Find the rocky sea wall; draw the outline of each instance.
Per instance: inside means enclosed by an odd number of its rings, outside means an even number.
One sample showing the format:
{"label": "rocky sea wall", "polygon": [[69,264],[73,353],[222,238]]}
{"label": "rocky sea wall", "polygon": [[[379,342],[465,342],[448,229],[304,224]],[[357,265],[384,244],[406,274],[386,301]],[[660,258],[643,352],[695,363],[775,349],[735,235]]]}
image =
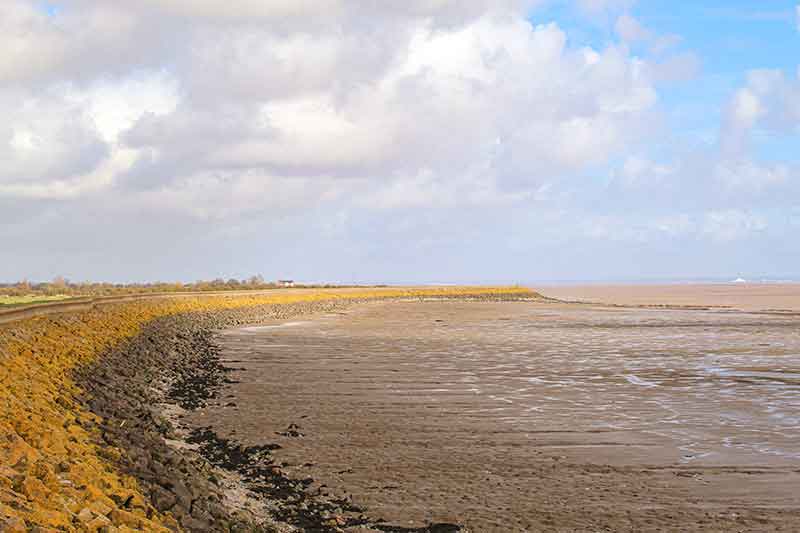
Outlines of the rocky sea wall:
{"label": "rocky sea wall", "polygon": [[[0,531],[328,531],[341,531],[353,527],[377,531],[407,531],[378,523],[346,502],[325,502],[304,493],[302,481],[286,479],[270,462],[268,449],[243,448],[201,432],[183,432],[174,413],[201,406],[227,378],[216,356],[213,333],[220,329],[324,312],[367,300],[417,298],[530,299],[539,295],[524,288],[451,288],[323,290],[313,292],[157,299],[111,304],[84,311],[44,316],[0,325]],[[458,531],[457,525],[432,525],[429,531]]]}

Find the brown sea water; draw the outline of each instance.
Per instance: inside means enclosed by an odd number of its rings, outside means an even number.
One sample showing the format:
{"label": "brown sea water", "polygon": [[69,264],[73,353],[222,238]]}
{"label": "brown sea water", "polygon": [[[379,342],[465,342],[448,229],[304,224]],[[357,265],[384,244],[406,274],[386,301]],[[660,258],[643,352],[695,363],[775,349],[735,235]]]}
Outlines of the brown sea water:
{"label": "brown sea water", "polygon": [[[193,424],[212,426],[219,434],[250,444],[277,443],[284,447],[274,454],[292,476],[315,479],[311,489],[349,497],[373,514],[406,526],[435,521],[464,523],[476,531],[492,531],[701,530],[735,527],[741,530],[794,530],[800,523],[800,316],[724,310],[677,310],[524,303],[434,302],[369,303],[344,313],[224,332],[220,338],[227,364],[237,369],[218,403],[190,416]],[[293,423],[301,436],[282,435]]]}

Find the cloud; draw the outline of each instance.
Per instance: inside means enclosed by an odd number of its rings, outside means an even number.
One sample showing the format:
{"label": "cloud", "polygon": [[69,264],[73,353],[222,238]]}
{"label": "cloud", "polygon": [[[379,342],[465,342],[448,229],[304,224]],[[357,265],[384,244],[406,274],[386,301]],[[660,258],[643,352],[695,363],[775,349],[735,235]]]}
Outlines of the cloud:
{"label": "cloud", "polygon": [[214,0],[143,0],[140,4],[150,9],[187,17],[217,19],[239,19],[243,20],[262,19],[280,19],[290,17],[301,17],[316,13],[319,17],[326,17],[335,16],[345,10],[346,1],[338,0],[269,0],[265,1],[255,0],[233,0],[225,2],[221,2]]}
{"label": "cloud", "polygon": [[734,244],[743,240],[764,237],[771,231],[769,216],[751,209],[712,209],[693,212],[675,212],[671,213],[657,212],[646,215],[635,213],[623,215],[617,213],[607,214],[583,213],[578,223],[571,226],[569,221],[561,221],[559,227],[567,234],[574,231],[586,238],[608,243],[636,244],[640,246],[661,242],[698,242],[708,244]]}
{"label": "cloud", "polygon": [[[646,44],[655,55],[662,55],[682,42],[683,38],[679,35],[673,34],[666,34],[662,35],[646,27],[637,19],[629,13],[623,13],[616,20],[614,27],[615,32],[623,42],[630,45],[640,43]],[[686,52],[683,56],[693,56],[693,54]]]}
{"label": "cloud", "polygon": [[[642,145],[640,154],[632,154],[616,164],[605,190],[618,206],[629,209],[672,209],[686,212],[713,211],[719,212],[793,208],[800,196],[800,166],[793,152],[774,151],[769,158],[762,156],[764,141],[790,139],[800,131],[800,81],[788,77],[780,70],[754,70],[747,73],[745,84],[734,91],[724,107],[717,142],[695,146],[689,145],[657,157],[647,157],[648,149]],[[602,191],[594,190],[587,195],[596,197]]]}
{"label": "cloud", "polygon": [[702,63],[699,57],[695,54],[691,52],[685,52],[670,56],[662,61],[654,61],[648,64],[651,69],[650,76],[654,83],[679,82],[685,82],[696,78],[702,72]]}
{"label": "cloud", "polygon": [[[379,26],[384,27],[423,19],[439,27],[452,27],[468,23],[490,11],[513,11],[523,14],[545,0],[408,0],[404,2],[371,2],[340,0],[234,0],[224,2],[217,0],[142,0],[124,4],[124,11],[149,20],[170,19],[172,25],[189,21],[195,26],[201,25],[206,27],[235,26],[239,28],[268,25],[279,26],[283,32],[289,31],[310,32],[348,28],[363,31],[371,27]],[[64,0],[68,4],[81,11],[89,10],[96,4],[95,0]]]}
{"label": "cloud", "polygon": [[46,84],[56,81],[84,81],[100,76],[126,74],[132,69],[149,66],[154,62],[168,60],[171,37],[159,20],[143,17],[125,8],[123,4],[103,2],[88,2],[79,9],[66,6],[53,15],[40,8],[39,3],[26,0],[6,0],[0,4],[0,46],[5,52],[0,58],[0,82],[7,84]]}
{"label": "cloud", "polygon": [[4,122],[0,127],[0,139],[6,139],[5,143],[0,142],[0,157],[4,162],[0,175],[0,195],[41,198],[72,198],[110,188],[120,174],[131,166],[139,155],[118,143],[118,137],[144,115],[154,116],[168,112],[175,106],[176,96],[174,82],[162,73],[152,73],[116,82],[100,81],[82,87],[75,84],[59,83],[41,91],[0,90],[0,106],[4,107]]}
{"label": "cloud", "polygon": [[743,211],[729,210],[727,211],[714,211],[706,214],[703,225],[703,232],[715,240],[724,242],[731,241],[750,235],[763,232],[768,228],[768,224],[765,218],[759,215]]}
{"label": "cloud", "polygon": [[734,157],[745,152],[748,148],[754,129],[760,128],[777,133],[789,133],[796,130],[800,123],[800,79],[788,79],[781,70],[753,70],[747,73],[747,84],[737,90],[727,106],[721,133],[721,148],[726,157]]}
{"label": "cloud", "polygon": [[800,32],[800,4],[795,7],[796,27],[799,32]]}
{"label": "cloud", "polygon": [[8,184],[11,180],[20,184],[31,183],[41,183],[55,176],[62,178],[78,175],[92,170],[107,156],[108,148],[85,115],[81,107],[67,100],[62,92],[54,89],[37,95],[27,94],[16,91],[1,91],[0,102],[4,119],[0,127],[0,136],[5,142],[0,143],[0,158],[4,162],[0,171],[0,183]]}
{"label": "cloud", "polygon": [[649,189],[654,185],[670,177],[674,173],[675,169],[665,165],[657,163],[641,156],[631,155],[626,158],[621,167],[616,173],[615,178],[625,187],[645,187]]}
{"label": "cloud", "polygon": [[764,112],[763,106],[760,98],[750,87],[738,89],[728,105],[724,118],[720,140],[721,150],[726,157],[734,157],[747,151],[749,147],[750,136],[752,129]]}
{"label": "cloud", "polygon": [[785,72],[778,70],[762,70],[748,71],[747,86],[756,94],[763,104],[764,108],[763,124],[774,131],[793,131],[800,123],[800,78],[791,79],[786,77]]}
{"label": "cloud", "polygon": [[[523,252],[543,243],[618,243],[734,235],[730,242],[755,232],[725,229],[748,227],[732,214],[790,202],[798,169],[790,162],[761,162],[752,154],[752,137],[765,129],[780,135],[797,126],[797,81],[775,71],[753,71],[725,108],[718,155],[707,149],[677,155],[664,147],[676,139],[666,124],[659,84],[692,79],[700,71],[700,60],[689,51],[674,53],[679,36],[663,36],[641,24],[630,10],[634,2],[585,0],[578,4],[590,25],[595,18],[615,22],[619,42],[576,47],[561,23],[531,24],[529,10],[542,2],[519,0],[410,0],[406,2],[147,0],[128,2],[64,0],[53,13],[32,0],[6,0],[0,8],[0,74],[0,236],[5,250],[26,251],[28,261],[0,263],[0,273],[73,265],[79,277],[118,271],[139,277],[171,268],[188,276],[201,275],[205,261],[223,264],[206,251],[218,245],[254,268],[284,260],[308,266],[333,264],[342,253],[341,273],[373,261],[389,271],[414,258],[402,249],[425,250],[427,258],[455,261],[435,252],[438,246],[474,265],[479,257],[457,251],[480,239],[491,250]],[[154,248],[161,267],[144,263],[136,253]],[[190,258],[168,255],[184,243]],[[403,246],[386,246],[387,234],[402,240]],[[57,248],[57,262],[40,251]],[[305,255],[323,249],[327,260]]]}
{"label": "cloud", "polygon": [[622,14],[617,20],[615,26],[616,33],[625,41],[631,42],[642,41],[649,41],[653,36],[652,32],[640,24],[638,20],[628,14]]}
{"label": "cloud", "polygon": [[789,183],[794,173],[790,166],[782,163],[760,164],[745,157],[740,157],[736,159],[719,161],[715,166],[713,176],[717,181],[729,190],[739,190],[751,193],[777,187]]}
{"label": "cloud", "polygon": [[[169,114],[143,116],[123,137],[128,146],[147,155],[128,180],[148,186],[167,186],[178,177],[213,170],[227,172],[257,170],[284,177],[333,177],[370,180],[372,188],[387,183],[380,205],[396,205],[385,196],[402,193],[426,175],[427,190],[446,194],[449,185],[467,195],[482,196],[488,188],[538,188],[545,178],[603,162],[632,137],[648,128],[647,117],[658,98],[640,63],[615,48],[599,51],[568,48],[564,32],[554,24],[534,27],[514,14],[488,15],[463,26],[442,32],[423,22],[408,27],[404,56],[378,55],[375,63],[351,67],[364,59],[359,43],[327,35],[297,41],[297,36],[235,34],[217,41],[213,51],[195,48],[184,68],[189,74],[182,78],[186,99]],[[251,82],[255,65],[271,65],[269,76],[249,90],[236,84]],[[247,49],[246,62],[239,71],[237,53]],[[352,81],[333,74],[340,71],[356,76]],[[532,175],[529,170],[535,164],[541,171]],[[263,48],[246,43],[269,42]]]}
{"label": "cloud", "polygon": [[592,13],[597,14],[606,11],[611,11],[628,9],[636,4],[636,0],[578,0],[578,4],[579,8],[588,13]]}
{"label": "cloud", "polygon": [[81,0],[67,1],[56,15],[43,12],[31,2],[13,0],[3,8],[15,15],[4,20],[22,44],[0,69],[11,88],[0,95],[0,100],[9,110],[0,150],[8,163],[0,173],[0,199],[49,202],[68,201],[76,208],[98,202],[125,212],[143,211],[232,224],[254,216],[272,217],[306,205],[337,205],[374,211],[469,206],[489,208],[534,200],[557,184],[603,164],[652,132],[658,99],[651,68],[619,46],[598,49],[569,47],[566,33],[556,24],[533,26],[525,16],[533,2],[426,1],[366,6],[370,23],[347,2],[308,3],[298,2],[144,2],[109,5]]}

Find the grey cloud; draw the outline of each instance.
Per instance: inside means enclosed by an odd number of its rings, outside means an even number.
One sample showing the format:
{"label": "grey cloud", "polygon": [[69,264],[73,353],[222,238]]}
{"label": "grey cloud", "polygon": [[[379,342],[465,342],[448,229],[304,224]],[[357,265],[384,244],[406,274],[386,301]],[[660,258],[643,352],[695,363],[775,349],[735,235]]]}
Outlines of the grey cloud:
{"label": "grey cloud", "polygon": [[0,161],[4,162],[0,169],[0,187],[17,183],[21,184],[74,177],[91,172],[108,156],[108,146],[100,137],[91,121],[87,120],[80,105],[68,102],[58,90],[24,94],[17,90],[0,90],[0,113],[4,117],[0,127]]}
{"label": "grey cloud", "polygon": [[166,27],[160,20],[141,16],[127,9],[123,3],[91,2],[76,7],[67,2],[57,16],[50,16],[38,2],[27,0],[5,0],[0,7],[0,47],[7,52],[0,57],[0,82],[28,87],[34,84],[41,86],[57,81],[86,82],[101,76],[128,76],[132,69],[148,68],[167,60],[175,43],[173,28]]}

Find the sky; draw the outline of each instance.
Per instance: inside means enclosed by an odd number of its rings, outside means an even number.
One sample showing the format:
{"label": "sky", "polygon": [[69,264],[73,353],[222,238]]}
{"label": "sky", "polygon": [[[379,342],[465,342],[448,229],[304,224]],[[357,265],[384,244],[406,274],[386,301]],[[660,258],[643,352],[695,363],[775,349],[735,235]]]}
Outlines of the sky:
{"label": "sky", "polygon": [[350,283],[529,283],[544,280],[800,279],[800,5],[797,1],[537,0],[141,0],[134,2],[86,0],[3,0],[0,4],[0,238],[0,281],[35,280],[172,281],[252,276]]}

